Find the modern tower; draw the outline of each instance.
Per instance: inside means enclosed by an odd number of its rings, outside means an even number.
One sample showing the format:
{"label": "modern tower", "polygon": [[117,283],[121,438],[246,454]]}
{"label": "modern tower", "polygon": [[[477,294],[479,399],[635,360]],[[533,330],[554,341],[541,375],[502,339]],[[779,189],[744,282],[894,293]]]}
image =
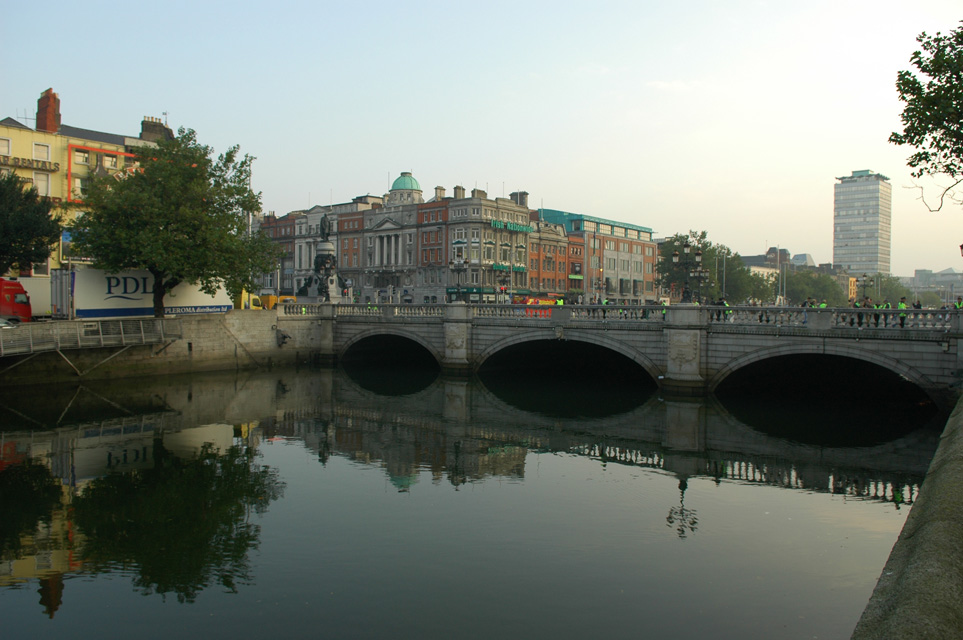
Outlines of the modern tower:
{"label": "modern tower", "polygon": [[874,273],[891,274],[891,207],[892,197],[891,185],[887,177],[868,170],[853,171],[851,176],[835,178],[839,181],[834,187],[834,236],[833,259],[834,266],[845,269],[851,273]]}

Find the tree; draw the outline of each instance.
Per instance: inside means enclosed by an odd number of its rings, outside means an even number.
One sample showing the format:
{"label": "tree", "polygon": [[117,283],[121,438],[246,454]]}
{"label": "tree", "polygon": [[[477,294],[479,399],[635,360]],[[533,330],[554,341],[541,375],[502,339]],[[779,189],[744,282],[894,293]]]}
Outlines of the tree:
{"label": "tree", "polygon": [[[771,299],[771,287],[763,277],[753,274],[746,268],[741,256],[724,245],[716,245],[709,241],[705,231],[698,232],[690,230],[687,234],[675,234],[664,241],[660,249],[660,260],[657,265],[659,286],[666,291],[672,289],[681,293],[685,288],[696,289],[703,299],[710,300],[725,297],[728,301],[740,304],[751,299],[764,299],[763,291],[768,290]],[[706,273],[702,279],[693,279],[690,273],[700,266]],[[678,251],[679,261],[675,262],[672,257]],[[689,244],[689,254],[685,252],[685,244]],[[700,251],[699,262],[695,256]]]}
{"label": "tree", "polygon": [[26,188],[26,181],[13,173],[0,173],[0,276],[8,272],[14,265],[27,270],[35,263],[44,262],[50,255],[56,242],[60,239],[62,225],[59,214],[53,214],[51,201],[41,197],[35,187]]}
{"label": "tree", "polygon": [[940,209],[947,194],[963,180],[963,28],[959,28],[945,35],[928,36],[925,32],[916,37],[922,48],[911,55],[910,60],[918,72],[902,71],[898,73],[896,84],[900,99],[905,105],[901,117],[904,132],[890,134],[889,141],[898,145],[909,145],[919,149],[909,157],[907,164],[916,178],[926,175],[948,175],[954,182],[943,190],[937,208],[927,206],[932,212]]}
{"label": "tree", "polygon": [[225,452],[217,451],[208,443],[193,460],[176,458],[158,438],[154,444],[154,466],[129,473],[115,473],[93,480],[74,501],[76,525],[86,535],[83,550],[85,564],[95,569],[121,566],[130,567],[138,573],[133,582],[145,595],[175,593],[179,602],[193,602],[204,588],[217,584],[235,593],[238,585],[251,581],[249,552],[258,548],[261,529],[250,521],[249,512],[264,513],[271,502],[282,497],[285,486],[276,469],[257,464],[257,452],[249,447],[232,446]]}
{"label": "tree", "polygon": [[791,305],[800,305],[809,298],[813,298],[817,304],[826,301],[828,307],[842,307],[848,305],[848,298],[836,280],[827,274],[819,274],[809,270],[803,271],[788,271],[786,278],[786,295]]}
{"label": "tree", "polygon": [[173,139],[160,141],[156,147],[142,147],[137,155],[135,168],[120,179],[108,176],[94,178],[86,191],[84,204],[87,211],[74,222],[75,251],[92,258],[95,267],[114,272],[142,268],[153,275],[153,297],[155,317],[163,317],[165,295],[182,282],[198,285],[204,292],[213,295],[222,285],[233,298],[244,289],[253,287],[255,275],[272,270],[278,259],[278,250],[265,235],[250,233],[249,217],[260,211],[260,194],[250,190],[252,156],[240,157],[238,147],[233,147],[213,161],[211,149],[198,143],[194,130],[181,128]]}

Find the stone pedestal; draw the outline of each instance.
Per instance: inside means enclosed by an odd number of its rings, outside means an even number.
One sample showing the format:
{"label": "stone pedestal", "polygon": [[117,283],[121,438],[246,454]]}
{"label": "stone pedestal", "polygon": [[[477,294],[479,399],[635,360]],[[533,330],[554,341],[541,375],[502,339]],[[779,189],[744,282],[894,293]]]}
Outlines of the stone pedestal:
{"label": "stone pedestal", "polygon": [[660,382],[660,386],[665,393],[684,396],[699,396],[707,394],[707,384],[703,374],[704,368],[704,343],[707,321],[705,308],[696,305],[680,304],[671,306],[667,311],[665,332],[667,353],[667,363],[665,376]]}
{"label": "stone pedestal", "polygon": [[471,308],[464,304],[455,303],[446,305],[445,312],[444,337],[445,342],[444,359],[441,364],[443,375],[470,375],[471,367],[468,359],[471,322]]}

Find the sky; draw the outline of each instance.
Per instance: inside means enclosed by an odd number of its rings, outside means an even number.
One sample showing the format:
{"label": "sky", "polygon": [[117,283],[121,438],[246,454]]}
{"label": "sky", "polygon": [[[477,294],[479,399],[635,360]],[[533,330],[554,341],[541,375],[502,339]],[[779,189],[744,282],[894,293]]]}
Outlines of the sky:
{"label": "sky", "polygon": [[963,206],[952,204],[933,214],[919,197],[935,198],[940,181],[914,181],[905,163],[912,150],[888,143],[890,133],[901,130],[902,104],[894,87],[898,70],[909,70],[917,35],[956,30],[963,19],[960,0],[810,0],[799,2],[737,0],[548,2],[536,1],[326,1],[121,3],[48,0],[41,11],[28,3],[0,0],[4,64],[0,66],[0,118],[13,117],[33,127],[37,100],[47,87],[59,94],[63,124],[136,137],[144,115],[196,130],[199,140],[219,153],[234,145],[255,158],[253,188],[261,192],[264,210],[282,214],[314,205],[345,202],[361,194],[383,195],[401,171],[411,171],[429,199],[435,186],[481,188],[492,198],[527,190],[530,206],[566,210],[650,227],[656,238],[695,230],[743,255],[757,255],[774,246],[812,255],[817,263],[832,262],[833,188],[837,178],[865,168],[889,177],[893,186],[892,272],[910,277],[915,269],[963,269]]}

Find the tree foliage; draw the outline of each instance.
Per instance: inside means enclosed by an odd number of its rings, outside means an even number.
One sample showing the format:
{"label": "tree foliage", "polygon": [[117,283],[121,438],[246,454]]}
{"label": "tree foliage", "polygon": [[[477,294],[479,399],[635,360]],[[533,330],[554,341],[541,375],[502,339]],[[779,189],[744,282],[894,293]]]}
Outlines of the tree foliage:
{"label": "tree foliage", "polygon": [[86,537],[83,560],[95,569],[121,565],[134,567],[139,574],[134,583],[144,595],[174,593],[180,602],[193,602],[204,588],[217,584],[231,591],[251,580],[248,553],[258,548],[260,528],[250,522],[249,511],[264,512],[270,503],[283,495],[284,485],[275,469],[258,465],[253,448],[232,447],[222,454],[206,444],[195,459],[180,459],[170,453],[158,439],[154,447],[154,467],[130,473],[114,473],[92,481],[75,501],[76,523]]}
{"label": "tree foliage", "polygon": [[75,221],[75,251],[93,259],[94,266],[113,272],[135,269],[148,270],[154,277],[154,310],[157,317],[164,315],[164,296],[182,282],[195,284],[212,296],[222,285],[232,297],[253,286],[255,275],[273,270],[278,258],[278,249],[263,234],[251,234],[249,228],[250,216],[260,211],[260,194],[249,189],[253,157],[239,155],[238,147],[234,146],[214,160],[212,149],[197,142],[195,131],[181,128],[174,139],[160,141],[156,147],[143,147],[137,154],[135,168],[122,179],[106,176],[94,178],[85,194],[85,213]]}
{"label": "tree foliage", "polygon": [[[724,245],[712,244],[705,231],[698,232],[690,230],[687,234],[676,234],[666,239],[661,246],[658,267],[658,285],[667,291],[674,290],[679,293],[688,288],[705,300],[713,300],[725,297],[732,304],[741,304],[751,300],[772,301],[772,286],[761,276],[751,273],[738,253],[733,252]],[[693,271],[699,264],[705,273],[704,278],[692,277]],[[675,262],[672,255],[679,252],[679,261]],[[700,260],[696,261],[696,253],[701,251]],[[683,248],[689,243],[689,254]]]}
{"label": "tree foliage", "polygon": [[808,271],[789,271],[786,276],[786,296],[790,305],[800,305],[810,298],[815,300],[817,305],[825,301],[828,307],[844,307],[848,305],[848,297],[838,282],[830,275]]}
{"label": "tree foliage", "polygon": [[53,212],[53,207],[49,200],[41,197],[35,187],[26,188],[26,182],[18,176],[12,173],[0,173],[0,275],[6,274],[14,265],[27,270],[34,263],[44,262],[50,255],[61,234],[62,226],[59,214]]}
{"label": "tree foliage", "polygon": [[918,150],[909,157],[907,163],[916,178],[926,175],[948,175],[954,183],[944,189],[940,201],[940,208],[947,193],[963,180],[963,26],[945,35],[938,33],[933,37],[923,32],[916,38],[922,48],[911,55],[910,60],[917,72],[903,70],[898,73],[896,84],[900,99],[905,105],[902,115],[903,133],[891,133],[889,141],[898,145],[910,145]]}

